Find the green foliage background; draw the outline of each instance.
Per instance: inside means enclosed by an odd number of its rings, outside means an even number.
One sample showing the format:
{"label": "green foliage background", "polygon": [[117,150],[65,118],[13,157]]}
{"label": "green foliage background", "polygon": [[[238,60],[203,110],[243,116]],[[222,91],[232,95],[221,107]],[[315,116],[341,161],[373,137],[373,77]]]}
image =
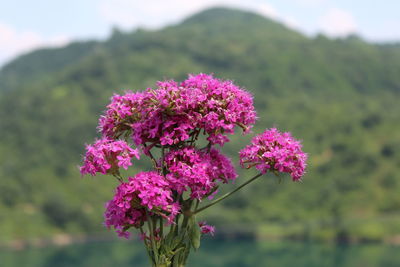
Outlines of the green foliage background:
{"label": "green foliage background", "polygon": [[[306,37],[275,22],[251,13],[223,8],[214,8],[195,15],[179,24],[156,31],[139,29],[132,32],[122,32],[116,29],[107,41],[75,42],[63,48],[38,50],[20,57],[6,65],[0,72],[0,241],[46,237],[62,232],[95,234],[105,231],[101,225],[104,202],[112,197],[116,182],[112,177],[81,178],[78,170],[85,143],[91,143],[96,134],[97,120],[113,93],[123,93],[126,89],[141,90],[152,86],[159,79],[184,79],[188,73],[214,73],[216,77],[231,79],[253,93],[259,118],[254,133],[273,126],[291,132],[297,137],[303,139],[304,149],[310,155],[308,173],[302,183],[291,183],[288,176],[281,185],[273,176],[266,176],[234,197],[204,215],[208,222],[216,224],[219,230],[238,232],[251,232],[261,237],[313,238],[327,240],[386,240],[400,234],[400,122],[400,44],[371,44],[355,36],[333,40],[321,35],[314,38]],[[239,134],[224,149],[237,163],[237,153],[250,139]],[[147,163],[139,162],[129,173],[148,168]],[[240,183],[253,173],[241,171]]]}

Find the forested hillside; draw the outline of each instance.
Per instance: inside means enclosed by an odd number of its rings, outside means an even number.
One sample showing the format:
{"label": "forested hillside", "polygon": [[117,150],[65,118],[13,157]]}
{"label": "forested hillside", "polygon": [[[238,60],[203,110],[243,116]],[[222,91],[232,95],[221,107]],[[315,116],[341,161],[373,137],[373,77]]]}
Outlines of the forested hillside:
{"label": "forested hillside", "polygon": [[[104,202],[112,197],[115,180],[111,177],[81,178],[78,170],[85,144],[94,140],[98,118],[113,93],[128,90],[143,90],[161,79],[182,80],[189,73],[214,73],[216,77],[231,79],[253,93],[259,118],[254,133],[273,126],[292,132],[295,137],[303,139],[304,150],[310,154],[308,173],[302,183],[292,183],[288,177],[281,184],[272,176],[268,176],[205,215],[207,222],[236,231],[253,231],[261,236],[354,240],[386,240],[400,234],[400,45],[369,44],[357,36],[340,39],[330,39],[322,35],[310,38],[256,14],[223,8],[214,8],[195,15],[179,24],[155,31],[139,29],[132,32],[113,31],[109,39],[103,42],[77,42],[62,48],[38,50],[18,58],[3,67],[0,72],[0,242],[18,238],[27,239],[50,236],[56,233],[97,233],[104,230],[101,224]],[[237,153],[249,139],[238,134],[224,149],[237,161]],[[252,174],[241,171],[240,183]],[[136,168],[146,168],[146,163],[142,162]]]}

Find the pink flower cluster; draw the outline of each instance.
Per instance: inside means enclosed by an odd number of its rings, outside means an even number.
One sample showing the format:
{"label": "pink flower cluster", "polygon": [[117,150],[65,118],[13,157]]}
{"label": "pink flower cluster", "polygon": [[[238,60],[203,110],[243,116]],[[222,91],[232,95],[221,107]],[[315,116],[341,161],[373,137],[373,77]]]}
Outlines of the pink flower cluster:
{"label": "pink flower cluster", "polygon": [[[160,219],[160,223],[179,224],[179,212],[185,217],[209,207],[210,205],[198,209],[199,201],[212,197],[217,191],[219,183],[227,183],[236,179],[237,175],[231,160],[214,147],[218,144],[222,146],[229,141],[227,134],[233,134],[236,126],[242,128],[245,133],[249,132],[256,120],[256,116],[251,95],[230,81],[219,80],[208,74],[190,75],[185,81],[178,83],[172,80],[157,83],[157,88],[135,93],[127,93],[123,95],[114,95],[104,114],[100,118],[98,127],[102,134],[102,139],[98,140],[92,145],[87,145],[83,165],[80,169],[82,174],[111,174],[117,177],[121,183],[116,189],[113,199],[106,204],[105,225],[109,228],[114,228],[119,235],[125,237],[129,236],[128,228],[140,228],[146,221],[151,225],[153,220]],[[281,133],[274,129],[270,129],[252,139],[252,143],[240,152],[240,165],[247,168],[255,166],[263,175],[266,171],[291,173],[293,180],[300,180],[304,173],[307,156],[301,149],[301,144],[288,133]],[[133,157],[140,158],[139,148],[151,160],[155,171],[141,172],[124,182],[119,172],[119,168],[129,168]],[[145,241],[150,238],[159,241],[163,238],[162,224],[157,231],[153,225],[149,238],[143,231],[142,236]],[[202,234],[214,234],[215,228],[204,223],[199,223]],[[199,149],[196,144],[201,133],[209,140],[206,147]],[[133,142],[139,149],[134,149],[128,144]],[[161,149],[155,153],[151,149]]]}
{"label": "pink flower cluster", "polygon": [[299,141],[295,140],[290,133],[280,133],[277,129],[272,128],[259,135],[255,136],[252,140],[250,144],[240,151],[240,163],[242,167],[250,168],[254,166],[263,173],[269,171],[273,171],[289,173],[294,181],[300,180],[305,171],[307,156],[302,150],[302,147]]}
{"label": "pink flower cluster", "polygon": [[212,148],[209,152],[206,149],[198,150],[193,147],[187,147],[170,151],[165,157],[165,163],[168,170],[169,171],[166,177],[171,186],[171,188],[180,194],[190,189],[192,199],[197,199],[201,200],[204,196],[209,195],[216,189],[216,183],[218,180],[225,183],[236,178],[237,174],[230,160],[219,152],[217,149]]}
{"label": "pink flower cluster", "polygon": [[[166,154],[164,160],[168,172],[165,177],[154,171],[138,173],[135,177],[130,177],[128,183],[121,183],[117,188],[113,199],[106,204],[105,223],[107,227],[113,226],[119,235],[127,237],[129,234],[125,231],[131,227],[140,227],[146,219],[145,210],[151,211],[154,214],[164,217],[169,223],[173,223],[175,217],[180,211],[180,204],[173,199],[174,192],[181,194],[185,191],[190,190],[190,198],[202,200],[201,199],[212,194],[216,190],[217,180],[225,183],[236,178],[237,175],[231,161],[217,150],[212,148],[209,153],[205,150],[198,150],[193,147],[186,147],[181,149],[173,150]],[[204,230],[208,229],[208,225]]]}
{"label": "pink flower cluster", "polygon": [[151,143],[171,146],[186,141],[191,137],[198,136],[202,129],[208,136],[208,140],[213,144],[218,144],[222,145],[229,140],[226,134],[233,134],[236,125],[240,126],[247,133],[256,120],[256,113],[254,109],[252,95],[235,85],[230,81],[223,81],[206,74],[198,75],[189,75],[188,79],[180,83],[173,81],[158,82],[157,89],[148,89],[144,92],[134,93],[128,93],[122,96],[115,94],[105,113],[100,119],[98,127],[104,136],[110,138],[118,137],[127,132],[131,134],[136,145],[142,145],[147,142]]}
{"label": "pink flower cluster", "polygon": [[131,227],[140,227],[146,220],[146,210],[150,211],[165,218],[171,223],[180,210],[179,204],[174,202],[170,188],[168,183],[163,176],[159,175],[156,171],[138,173],[135,177],[130,177],[128,183],[121,183],[117,188],[113,199],[106,204],[105,220],[105,224],[109,229],[112,225],[120,236],[128,237],[130,233],[125,231]]}
{"label": "pink flower cluster", "polygon": [[120,140],[116,141],[109,139],[101,139],[96,141],[93,145],[87,145],[86,148],[87,152],[84,158],[84,164],[80,169],[81,175],[87,174],[96,175],[96,173],[108,174],[111,173],[116,173],[120,167],[127,169],[131,164],[132,166],[131,160],[133,157],[140,158],[139,150],[133,149],[124,141]]}

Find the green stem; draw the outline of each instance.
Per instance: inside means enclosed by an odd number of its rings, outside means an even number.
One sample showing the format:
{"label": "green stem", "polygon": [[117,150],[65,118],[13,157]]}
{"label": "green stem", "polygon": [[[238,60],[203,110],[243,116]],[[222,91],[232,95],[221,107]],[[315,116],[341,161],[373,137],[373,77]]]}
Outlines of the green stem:
{"label": "green stem", "polygon": [[189,219],[189,217],[185,216],[184,217],[181,228],[181,233],[184,234],[185,234],[185,233]]}
{"label": "green stem", "polygon": [[163,238],[163,219],[160,215],[159,228],[160,226],[160,236],[162,240]]}
{"label": "green stem", "polygon": [[178,230],[179,227],[178,226],[179,224],[180,214],[178,214],[175,219],[175,223],[174,223],[170,226],[170,230],[169,233],[175,233],[176,237],[177,236],[179,231]]}
{"label": "green stem", "polygon": [[114,177],[121,183],[123,183],[123,179],[121,175],[119,173],[117,174],[113,174]]}
{"label": "green stem", "polygon": [[[157,165],[157,161],[156,160],[152,154],[149,148],[148,153],[148,155],[150,158],[152,162],[154,168],[157,169],[158,169]],[[143,144],[146,149],[147,147],[146,143],[145,142],[144,144]]]}
{"label": "green stem", "polygon": [[[152,219],[152,225],[153,233],[155,234],[156,233],[157,225],[157,219],[158,218],[154,217]],[[156,238],[156,236],[153,237]]]}
{"label": "green stem", "polygon": [[155,242],[153,229],[152,224],[152,222],[147,210],[145,211],[148,224],[148,228],[150,233],[150,238],[153,252],[154,260],[157,266],[158,262],[158,253]]}
{"label": "green stem", "polygon": [[148,242],[147,242],[145,233],[142,227],[139,228],[141,233],[144,238],[144,244],[150,260],[152,262],[155,264],[154,260],[151,255],[151,253],[148,246]]}
{"label": "green stem", "polygon": [[167,170],[164,163],[165,159],[165,148],[166,147],[162,146],[161,151],[161,169],[164,176],[167,174]]}
{"label": "green stem", "polygon": [[263,175],[260,173],[244,183],[234,190],[214,200],[214,201],[207,205],[201,208],[194,211],[194,214],[196,214],[218,203],[226,198],[230,196],[241,189],[242,188],[248,184],[252,182],[261,176]]}
{"label": "green stem", "polygon": [[196,201],[194,210],[196,211],[198,208],[200,202],[197,198]]}

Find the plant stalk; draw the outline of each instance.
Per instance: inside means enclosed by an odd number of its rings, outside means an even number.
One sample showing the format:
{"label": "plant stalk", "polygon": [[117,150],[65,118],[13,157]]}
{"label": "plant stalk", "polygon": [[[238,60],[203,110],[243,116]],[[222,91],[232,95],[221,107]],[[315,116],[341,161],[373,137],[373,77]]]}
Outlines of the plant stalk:
{"label": "plant stalk", "polygon": [[150,239],[152,247],[154,260],[156,265],[158,264],[158,253],[157,248],[155,242],[154,234],[153,229],[152,222],[147,210],[146,209],[146,214],[148,226],[150,237]]}
{"label": "plant stalk", "polygon": [[234,190],[216,199],[212,202],[209,204],[205,206],[200,208],[200,209],[195,210],[193,214],[196,214],[218,203],[228,197],[235,193],[248,184],[252,182],[264,174],[259,173],[261,174],[258,174],[249,180],[244,183]]}

